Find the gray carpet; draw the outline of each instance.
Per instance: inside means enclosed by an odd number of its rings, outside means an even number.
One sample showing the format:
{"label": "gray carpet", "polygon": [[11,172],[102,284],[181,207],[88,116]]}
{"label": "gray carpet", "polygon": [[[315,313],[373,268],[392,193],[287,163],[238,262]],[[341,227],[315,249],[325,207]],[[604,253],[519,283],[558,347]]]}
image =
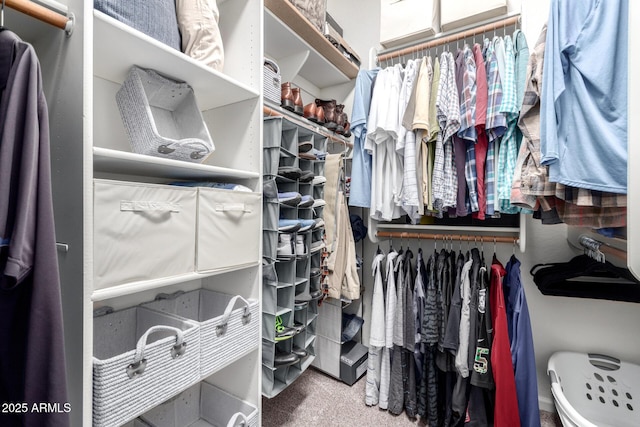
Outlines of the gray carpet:
{"label": "gray carpet", "polygon": [[[262,423],[263,427],[308,426],[321,426],[325,427],[334,426],[425,426],[423,422],[410,420],[405,414],[394,416],[376,407],[369,407],[364,404],[365,377],[364,376],[351,387],[313,368],[309,368],[292,384],[277,396],[271,399],[262,398]],[[556,414],[541,412],[542,427],[562,427]]]}

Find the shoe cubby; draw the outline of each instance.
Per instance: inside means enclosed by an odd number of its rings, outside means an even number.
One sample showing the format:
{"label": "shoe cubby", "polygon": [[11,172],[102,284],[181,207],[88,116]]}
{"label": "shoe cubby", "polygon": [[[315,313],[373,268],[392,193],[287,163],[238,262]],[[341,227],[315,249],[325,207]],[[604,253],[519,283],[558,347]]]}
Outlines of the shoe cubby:
{"label": "shoe cubby", "polygon": [[[284,366],[276,368],[271,368],[263,364],[262,367],[262,393],[265,397],[270,398],[274,397],[284,390],[287,386],[287,375],[289,370],[289,366]],[[263,361],[265,356],[263,355]]]}
{"label": "shoe cubby", "polygon": [[277,254],[278,238],[279,234],[278,231],[273,231],[264,229],[262,233],[263,235],[263,258],[271,262],[275,262],[277,258]]}
{"label": "shoe cubby", "polygon": [[306,328],[307,324],[308,308],[309,303],[306,303],[302,304],[296,304],[294,308],[294,321],[295,323],[304,325]]}
{"label": "shoe cubby", "polygon": [[[266,241],[264,255],[270,259],[275,255],[274,267],[278,283],[263,285],[263,395],[273,397],[294,381],[312,362],[315,357],[315,324],[317,317],[317,299],[301,304],[295,304],[296,295],[308,300],[311,291],[319,289],[319,281],[310,277],[312,265],[320,266],[320,251],[311,252],[311,246],[314,241],[322,239],[323,228],[286,233],[278,224],[278,220],[313,220],[322,217],[322,207],[287,205],[282,198],[276,203],[266,200],[264,206],[263,237]],[[324,162],[307,158],[298,151],[301,143],[311,142],[313,148],[307,151],[312,156],[315,150],[326,152],[327,137],[300,126],[284,117],[267,117],[265,121],[264,133],[265,139],[264,150],[265,160],[269,162],[269,167],[263,170],[265,174],[277,168],[275,181],[278,193],[292,192],[315,199],[316,194],[323,196],[323,185],[314,185],[309,175],[324,171]],[[294,347],[306,350],[308,355],[291,366],[276,366],[274,360],[278,352],[291,352]],[[291,327],[295,325],[303,329],[292,338],[279,342],[275,342],[275,322],[277,314],[281,316],[284,326]],[[299,173],[308,175],[301,180],[291,174],[291,168],[299,168]],[[277,164],[274,155],[276,147],[278,151]],[[281,229],[277,234],[272,232]]]}

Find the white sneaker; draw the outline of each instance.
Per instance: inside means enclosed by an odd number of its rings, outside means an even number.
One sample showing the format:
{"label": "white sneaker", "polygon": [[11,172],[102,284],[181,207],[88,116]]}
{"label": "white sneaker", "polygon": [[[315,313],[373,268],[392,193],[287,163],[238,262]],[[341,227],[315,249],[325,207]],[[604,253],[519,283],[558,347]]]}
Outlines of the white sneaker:
{"label": "white sneaker", "polygon": [[286,234],[280,233],[279,237],[277,249],[277,258],[290,258],[295,256],[295,244],[292,238],[292,234]]}
{"label": "white sneaker", "polygon": [[326,177],[318,175],[313,178],[312,183],[314,185],[320,185],[325,183],[326,181]]}
{"label": "white sneaker", "polygon": [[296,243],[295,247],[296,255],[300,256],[302,255],[306,255],[306,250],[305,246],[304,239],[305,236],[301,235],[296,235]]}
{"label": "white sneaker", "polygon": [[320,207],[324,207],[326,204],[325,200],[321,199],[315,199],[313,204],[312,206],[313,208]]}

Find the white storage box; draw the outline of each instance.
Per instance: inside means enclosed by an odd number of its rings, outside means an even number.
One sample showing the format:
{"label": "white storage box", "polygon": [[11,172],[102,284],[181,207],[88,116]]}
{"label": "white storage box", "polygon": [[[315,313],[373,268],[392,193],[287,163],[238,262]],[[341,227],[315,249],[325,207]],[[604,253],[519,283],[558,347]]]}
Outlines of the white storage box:
{"label": "white storage box", "polygon": [[507,0],[475,0],[471,2],[466,0],[433,0],[440,1],[441,27],[442,31],[447,31],[473,24],[492,18],[506,15],[508,11]]}
{"label": "white storage box", "polygon": [[381,0],[380,29],[380,43],[386,48],[397,46],[410,42],[433,36],[438,32],[438,12],[437,8],[439,0],[406,0],[402,1],[392,0]]}
{"label": "white storage box", "polygon": [[135,307],[123,310],[96,316],[93,321],[94,334],[93,347],[93,425],[102,427],[119,426],[131,420],[196,383],[199,379],[200,341],[199,328],[197,324],[163,313],[140,307]]}
{"label": "white storage box", "polygon": [[552,355],[548,363],[548,368],[555,405],[564,427],[633,427],[640,426],[640,366],[605,355],[570,352],[557,352]]}
{"label": "white storage box", "polygon": [[196,426],[200,427],[219,426],[245,426],[256,427],[258,423],[258,411],[257,407],[234,396],[206,382],[202,382],[181,393],[178,397],[155,408],[143,415],[138,422],[137,426],[168,427]]}
{"label": "white storage box", "polygon": [[261,213],[262,195],[258,193],[224,190],[211,188],[199,187],[198,192],[197,263],[197,271],[206,271],[224,268],[229,268],[256,263],[260,260],[261,236]]}
{"label": "white storage box", "polygon": [[179,292],[172,294],[159,294],[155,301],[145,304],[143,306],[175,315],[197,323],[200,327],[201,348],[200,365],[201,369],[200,377],[204,378],[219,370],[250,352],[258,346],[260,330],[260,314],[258,301],[253,299],[246,300],[240,296],[233,296],[204,289],[187,292]]}
{"label": "white storage box", "polygon": [[214,150],[214,144],[196,103],[193,89],[185,82],[177,81],[164,76],[153,70],[148,70],[133,66],[130,70],[126,79],[115,96],[132,149],[136,153],[191,162],[203,162]]}
{"label": "white storage box", "polygon": [[195,249],[197,190],[193,188],[95,179],[94,184],[94,289],[101,289],[126,283],[179,275],[194,271]]}

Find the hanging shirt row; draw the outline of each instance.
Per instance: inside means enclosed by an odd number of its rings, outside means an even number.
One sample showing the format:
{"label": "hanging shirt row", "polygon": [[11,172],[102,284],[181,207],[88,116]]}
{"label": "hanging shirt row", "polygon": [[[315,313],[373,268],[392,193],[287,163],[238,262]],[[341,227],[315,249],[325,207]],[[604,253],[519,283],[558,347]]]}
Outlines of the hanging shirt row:
{"label": "hanging shirt row", "polygon": [[[370,207],[373,219],[388,221],[406,214],[415,222],[423,215],[444,216],[464,216],[471,214],[480,219],[500,213],[517,213],[520,209],[510,204],[511,181],[517,155],[517,119],[523,96],[528,49],[523,33],[517,29],[514,35],[484,40],[484,44],[466,45],[454,54],[446,51],[434,59],[430,56],[407,62],[406,66],[396,65],[377,72],[366,121],[366,137],[357,138],[367,152],[372,155],[370,197],[367,201],[366,179],[356,184],[360,176],[352,177],[352,193],[362,191],[362,197],[356,197],[352,204]],[[360,83],[357,90],[367,90]]]}
{"label": "hanging shirt row", "polygon": [[379,250],[374,258],[372,268],[374,281],[366,390],[366,405],[377,405],[397,416],[404,411],[411,418],[420,417],[431,426],[493,425],[497,427],[540,427],[535,359],[528,309],[520,278],[520,261],[513,255],[505,268],[494,255],[490,265],[486,266],[484,255],[477,247],[464,253],[443,249],[428,255],[419,249],[416,257],[410,249],[396,251],[391,248],[386,256]]}
{"label": "hanging shirt row", "polygon": [[[567,222],[572,225],[603,227],[620,227],[626,225],[626,167],[626,119],[620,111],[626,110],[626,101],[619,88],[611,90],[611,105],[620,105],[607,113],[596,105],[589,111],[573,111],[568,105],[579,104],[577,97],[597,103],[600,98],[586,85],[579,85],[584,91],[568,90],[567,84],[578,84],[568,73],[580,74],[579,58],[567,57],[573,68],[568,71],[557,65],[564,59],[567,47],[556,41],[567,31],[568,24],[557,18],[553,23],[553,34],[548,36],[546,26],[531,55],[523,33],[518,29],[510,36],[485,38],[483,44],[465,45],[454,54],[446,50],[438,57],[426,56],[382,69],[361,70],[356,81],[352,119],[354,147],[350,205],[370,208],[372,219],[390,221],[405,215],[415,224],[423,215],[457,217],[471,215],[477,219],[522,212],[533,213],[545,223]],[[605,148],[600,138],[581,136],[579,146],[575,146],[563,117],[570,117],[573,125],[593,117],[598,121],[602,115],[615,119]],[[607,65],[606,69],[615,75],[622,73],[619,80],[626,88],[626,73]],[[545,42],[549,36],[554,40],[553,51],[545,53]],[[542,59],[553,58],[548,68]],[[574,131],[582,135],[589,132],[581,128]],[[551,77],[542,80],[543,72]]]}

